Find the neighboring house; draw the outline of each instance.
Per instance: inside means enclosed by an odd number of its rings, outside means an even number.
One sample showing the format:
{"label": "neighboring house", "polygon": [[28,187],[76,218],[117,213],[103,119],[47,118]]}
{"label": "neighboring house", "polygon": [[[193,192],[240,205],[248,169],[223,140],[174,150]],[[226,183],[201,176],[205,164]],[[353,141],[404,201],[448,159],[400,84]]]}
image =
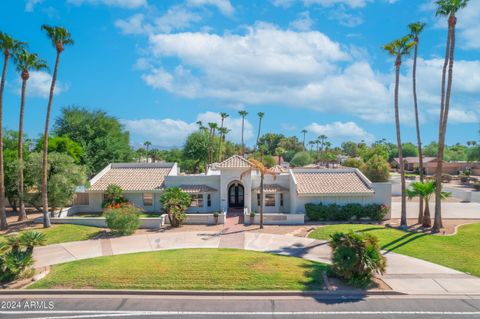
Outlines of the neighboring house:
{"label": "neighboring house", "polygon": [[[448,174],[456,175],[465,170],[466,169],[471,169],[477,171],[480,167],[480,163],[474,162],[466,162],[462,161],[452,162],[448,162],[444,161],[442,171]],[[424,170],[425,174],[431,175],[436,173],[437,165],[437,161],[436,157],[424,157],[423,160],[424,166]],[[405,157],[404,160],[404,166],[405,170],[410,171],[417,171],[419,167],[419,157]],[[391,163],[391,167],[398,168],[399,166],[399,158],[394,158]]]}
{"label": "neighboring house", "polygon": [[[192,203],[187,213],[206,213],[218,211],[227,211],[232,208],[258,211],[260,202],[260,176],[255,170],[241,178],[242,173],[251,168],[251,163],[242,157],[235,155],[215,165],[204,174],[189,175],[180,173],[176,163],[140,163],[110,164],[90,181],[90,187],[82,193],[76,193],[75,210],[79,212],[101,212],[104,193],[109,184],[118,184],[124,191],[124,196],[134,204],[148,212],[161,212],[159,199],[164,189],[170,187],[178,187],[192,195]],[[357,203],[365,204],[376,203],[390,206],[391,196],[391,183],[372,183],[359,171],[353,168],[343,169],[294,169],[286,170],[276,167],[277,175],[274,177],[270,175],[265,176],[264,185],[264,213],[303,214],[305,211],[304,204],[309,203],[334,203],[338,204]]]}

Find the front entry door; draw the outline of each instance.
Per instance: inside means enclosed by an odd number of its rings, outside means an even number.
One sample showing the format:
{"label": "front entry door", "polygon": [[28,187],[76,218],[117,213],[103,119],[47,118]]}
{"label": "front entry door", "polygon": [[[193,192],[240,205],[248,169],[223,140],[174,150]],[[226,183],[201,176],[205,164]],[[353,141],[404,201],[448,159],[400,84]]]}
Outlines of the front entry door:
{"label": "front entry door", "polygon": [[243,208],[244,206],[244,188],[242,185],[238,184],[234,184],[229,187],[228,193],[229,203],[229,207],[236,208]]}

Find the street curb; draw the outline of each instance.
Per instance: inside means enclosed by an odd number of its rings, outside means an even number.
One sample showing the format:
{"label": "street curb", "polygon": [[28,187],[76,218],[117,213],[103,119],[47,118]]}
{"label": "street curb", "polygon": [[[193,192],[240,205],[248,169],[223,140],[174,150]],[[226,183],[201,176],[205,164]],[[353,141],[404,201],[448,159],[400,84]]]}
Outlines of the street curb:
{"label": "street curb", "polygon": [[391,296],[406,295],[406,294],[394,291],[380,291],[360,292],[356,290],[318,291],[200,291],[178,290],[92,290],[86,290],[82,289],[76,290],[60,290],[54,289],[50,290],[24,289],[6,289],[0,291],[0,296],[3,295],[134,295],[173,296],[237,296],[244,297],[267,296],[304,297],[327,296],[345,296],[354,297],[377,296]]}

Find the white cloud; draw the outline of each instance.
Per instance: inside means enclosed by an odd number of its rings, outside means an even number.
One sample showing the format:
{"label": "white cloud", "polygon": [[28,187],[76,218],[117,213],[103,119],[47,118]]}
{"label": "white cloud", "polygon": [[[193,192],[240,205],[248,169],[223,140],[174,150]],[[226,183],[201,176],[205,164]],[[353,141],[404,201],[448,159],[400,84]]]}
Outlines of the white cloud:
{"label": "white cloud", "polygon": [[67,0],[67,2],[76,5],[89,4],[98,5],[102,4],[103,5],[119,7],[130,9],[132,9],[142,7],[147,5],[147,0]]}
{"label": "white cloud", "polygon": [[144,15],[142,14],[135,14],[125,20],[121,19],[116,20],[115,22],[115,26],[121,30],[123,34],[141,34],[145,32],[146,30],[143,24],[144,19]]}
{"label": "white cloud", "polygon": [[184,7],[179,5],[180,6],[174,6],[168,9],[166,13],[162,16],[156,19],[154,24],[156,28],[162,32],[170,32],[174,30],[181,30],[190,27],[192,23],[201,21],[201,17],[197,14],[188,10]]}
{"label": "white cloud", "polygon": [[310,31],[314,23],[314,21],[312,20],[308,11],[304,12],[300,13],[298,19],[295,20],[290,23],[290,28],[300,31]]}
{"label": "white cloud", "polygon": [[45,0],[27,0],[25,5],[25,9],[23,9],[27,12],[33,12],[34,10],[35,5],[42,3]]}
{"label": "white cloud", "polygon": [[[480,113],[476,110],[466,110],[462,108],[452,107],[449,111],[448,119],[448,123],[461,124],[478,124],[480,121]],[[439,108],[427,110],[432,115],[438,118],[439,112]]]}
{"label": "white cloud", "polygon": [[363,18],[360,16],[349,13],[342,7],[336,10],[331,10],[328,16],[330,20],[335,20],[340,24],[349,27],[355,27],[363,23]]}
{"label": "white cloud", "polygon": [[225,15],[230,16],[234,13],[234,8],[230,2],[230,0],[187,0],[187,3],[191,6],[208,6],[208,5],[216,7],[221,13]]}
{"label": "white cloud", "polygon": [[[210,112],[206,112],[198,115],[196,121],[189,123],[181,120],[168,119],[149,119],[127,120],[120,120],[126,129],[130,131],[132,135],[141,141],[148,140],[152,142],[152,144],[164,147],[182,146],[187,136],[198,129],[197,121],[201,121],[206,125],[210,122],[214,122],[220,124],[220,117],[218,113]],[[224,126],[232,130],[227,136],[227,140],[237,142],[241,142],[241,118],[235,117],[230,117],[225,120]],[[253,137],[253,125],[247,120],[245,120],[244,138],[247,140]]]}
{"label": "white cloud", "polygon": [[[26,91],[27,96],[45,98],[49,96],[52,77],[49,73],[42,71],[31,71],[29,81],[28,79]],[[68,90],[70,88],[57,80],[54,93],[56,95],[60,94]],[[20,87],[17,88],[17,92],[20,93]],[[19,87],[21,85],[20,80],[19,79]]]}
{"label": "white cloud", "polygon": [[293,5],[295,1],[296,0],[270,0],[273,5],[277,7],[280,7],[287,8]]}
{"label": "white cloud", "polygon": [[330,139],[337,142],[348,141],[346,140],[358,142],[362,140],[369,142],[374,141],[374,136],[366,131],[355,123],[350,121],[351,122],[336,122],[324,124],[313,123],[306,127],[306,130],[310,133],[312,133],[318,136],[324,134]]}
{"label": "white cloud", "polygon": [[368,2],[372,2],[374,0],[304,0],[305,5],[310,5],[317,4],[323,6],[328,7],[340,4],[341,5],[345,5],[352,8],[360,8],[365,7]]}

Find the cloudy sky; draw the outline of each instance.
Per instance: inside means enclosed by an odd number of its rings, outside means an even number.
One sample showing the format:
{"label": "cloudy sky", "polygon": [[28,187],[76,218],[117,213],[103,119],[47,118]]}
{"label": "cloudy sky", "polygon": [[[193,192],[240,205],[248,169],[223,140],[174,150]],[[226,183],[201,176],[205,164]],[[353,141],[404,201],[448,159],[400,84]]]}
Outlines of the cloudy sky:
{"label": "cloudy sky", "polygon": [[[298,136],[302,129],[308,129],[308,140],[325,133],[336,145],[346,140],[371,141],[384,138],[394,142],[393,107],[393,60],[381,50],[382,45],[405,34],[407,24],[416,21],[427,22],[427,27],[421,39],[418,67],[418,93],[424,142],[437,139],[440,76],[446,31],[446,21],[435,17],[435,7],[430,0],[193,0],[2,0],[0,14],[0,30],[28,43],[31,51],[37,52],[53,66],[55,52],[40,30],[40,24],[64,25],[70,30],[76,42],[63,53],[60,67],[59,84],[54,101],[53,117],[57,116],[62,105],[80,105],[92,109],[101,108],[120,119],[131,133],[133,142],[139,144],[148,139],[155,145],[167,147],[181,145],[185,137],[196,128],[195,121],[211,122],[219,121],[218,111],[231,114],[225,125],[233,130],[228,138],[239,142],[241,122],[237,111],[244,109],[249,112],[246,124],[246,138],[252,144],[258,122],[257,112],[265,112],[263,130]],[[480,109],[480,0],[471,0],[468,8],[459,14],[454,86],[447,143],[478,139]],[[50,75],[44,72],[34,72],[29,82],[26,120],[27,134],[36,138],[41,132],[45,114]],[[411,89],[411,61],[408,57],[402,64],[400,99],[403,140],[415,141],[415,133]],[[17,129],[19,102],[19,77],[10,64],[5,97],[5,128]]]}

